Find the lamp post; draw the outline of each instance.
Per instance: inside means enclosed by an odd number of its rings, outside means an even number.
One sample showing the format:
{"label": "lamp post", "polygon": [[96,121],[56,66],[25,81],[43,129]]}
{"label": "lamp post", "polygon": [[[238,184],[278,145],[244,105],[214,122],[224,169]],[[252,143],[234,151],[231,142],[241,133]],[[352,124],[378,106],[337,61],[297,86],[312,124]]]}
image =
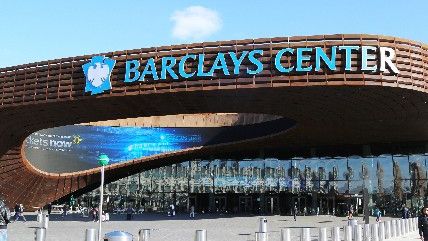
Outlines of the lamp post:
{"label": "lamp post", "polygon": [[102,232],[101,228],[102,222],[102,216],[103,198],[103,194],[104,178],[104,174],[105,166],[108,165],[109,161],[109,157],[105,154],[101,154],[98,158],[98,164],[101,165],[101,176],[100,195],[99,211],[98,215],[99,221],[98,240],[101,241],[102,241],[102,236],[101,238]]}

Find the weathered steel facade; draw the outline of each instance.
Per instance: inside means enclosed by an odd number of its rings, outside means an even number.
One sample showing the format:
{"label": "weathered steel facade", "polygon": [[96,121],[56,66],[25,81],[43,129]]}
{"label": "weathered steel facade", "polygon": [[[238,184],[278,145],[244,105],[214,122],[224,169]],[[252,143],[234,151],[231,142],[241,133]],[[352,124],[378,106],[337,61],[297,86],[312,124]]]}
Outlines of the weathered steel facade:
{"label": "weathered steel facade", "polygon": [[[63,125],[141,116],[153,116],[200,113],[259,113],[283,116],[296,121],[297,126],[287,133],[243,142],[189,149],[114,165],[107,168],[107,180],[112,181],[140,171],[182,161],[189,158],[240,149],[257,148],[270,145],[291,146],[314,146],[344,144],[361,144],[424,141],[428,140],[428,129],[426,125],[428,118],[428,45],[400,38],[372,35],[327,35],[240,40],[137,49],[101,54],[117,60],[112,76],[112,91],[92,97],[84,91],[85,78],[81,66],[93,56],[82,56],[39,62],[0,69],[0,137],[0,192],[10,205],[19,202],[29,207],[35,207],[63,197],[78,190],[88,190],[99,185],[99,168],[82,172],[58,174],[44,173],[34,168],[26,159],[22,151],[23,140],[31,133],[41,129]],[[265,52],[260,59],[266,67],[258,76],[217,76],[174,81],[170,80],[141,82],[129,84],[123,83],[126,61],[134,59],[143,60],[152,57],[174,56],[178,58],[186,54],[205,53],[205,63],[213,62],[215,53],[221,52],[251,50],[258,48]],[[364,45],[390,47],[396,50],[395,62],[400,74],[354,71],[350,72],[344,71],[343,61],[337,60],[337,71],[314,71],[303,74],[282,74],[272,68],[272,58],[280,49],[288,47],[327,47],[339,45]],[[360,60],[356,54],[352,57],[353,66],[358,66]],[[291,63],[290,57],[285,57],[285,63]],[[191,69],[197,67],[190,64],[187,68]]]}

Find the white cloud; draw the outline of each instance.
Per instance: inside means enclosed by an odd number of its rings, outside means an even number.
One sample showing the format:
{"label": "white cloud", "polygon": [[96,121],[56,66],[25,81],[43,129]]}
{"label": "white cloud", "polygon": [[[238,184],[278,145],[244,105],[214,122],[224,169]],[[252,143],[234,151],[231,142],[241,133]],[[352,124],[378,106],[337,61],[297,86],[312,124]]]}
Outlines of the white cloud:
{"label": "white cloud", "polygon": [[171,20],[174,21],[174,25],[172,33],[174,37],[181,39],[201,39],[210,35],[216,32],[221,29],[222,22],[217,12],[200,6],[191,6],[183,10],[175,11],[171,17]]}

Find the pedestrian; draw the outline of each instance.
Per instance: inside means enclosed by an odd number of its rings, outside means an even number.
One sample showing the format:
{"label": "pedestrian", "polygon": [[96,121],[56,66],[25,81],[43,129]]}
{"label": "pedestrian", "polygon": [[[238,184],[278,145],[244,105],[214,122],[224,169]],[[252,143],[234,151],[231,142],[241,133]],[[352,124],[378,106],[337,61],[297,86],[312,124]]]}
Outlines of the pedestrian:
{"label": "pedestrian", "polygon": [[18,218],[19,212],[19,208],[20,208],[18,203],[16,203],[14,207],[14,220],[16,221]]}
{"label": "pedestrian", "polygon": [[319,216],[319,214],[320,208],[318,206],[316,210],[316,215]]}
{"label": "pedestrian", "polygon": [[408,219],[409,217],[409,209],[405,206],[407,205],[403,205],[402,212],[402,219]]}
{"label": "pedestrian", "polygon": [[62,215],[63,217],[67,216],[68,206],[69,205],[65,204],[63,206],[63,214]]}
{"label": "pedestrian", "polygon": [[420,239],[423,241],[428,241],[428,206],[424,206],[424,207],[421,211],[421,213],[418,219],[418,224]]}
{"label": "pedestrian", "polygon": [[131,205],[132,204],[129,204],[126,213],[127,211],[127,220],[132,220],[133,215],[134,211],[134,210]]}
{"label": "pedestrian", "polygon": [[47,205],[47,211],[49,216],[50,216],[52,209],[52,205],[53,204],[49,203]]}
{"label": "pedestrian", "polygon": [[0,199],[0,241],[6,241],[8,240],[7,233],[7,225],[10,221],[10,212],[6,205],[5,204],[4,200],[1,198]]}
{"label": "pedestrian", "polygon": [[293,212],[294,217],[294,221],[296,221],[297,211],[297,207],[298,206],[294,205]]}
{"label": "pedestrian", "polygon": [[25,223],[26,221],[26,219],[23,213],[24,212],[24,208],[22,204],[16,204],[15,207],[15,221],[18,221],[19,218],[22,218]]}
{"label": "pedestrian", "polygon": [[92,221],[95,222],[97,221],[97,211],[95,206],[92,206],[90,213],[91,212]]}
{"label": "pedestrian", "polygon": [[190,216],[189,214],[190,218],[195,218],[195,208],[193,204],[190,208]]}
{"label": "pedestrian", "polygon": [[351,204],[348,210],[348,220],[353,218],[353,211],[354,213],[353,205]]}
{"label": "pedestrian", "polygon": [[175,216],[175,208],[174,204],[171,204],[170,207],[171,211],[171,215],[174,216]]}
{"label": "pedestrian", "polygon": [[380,209],[376,207],[374,213],[376,217],[376,222],[380,222],[381,217],[381,213]]}

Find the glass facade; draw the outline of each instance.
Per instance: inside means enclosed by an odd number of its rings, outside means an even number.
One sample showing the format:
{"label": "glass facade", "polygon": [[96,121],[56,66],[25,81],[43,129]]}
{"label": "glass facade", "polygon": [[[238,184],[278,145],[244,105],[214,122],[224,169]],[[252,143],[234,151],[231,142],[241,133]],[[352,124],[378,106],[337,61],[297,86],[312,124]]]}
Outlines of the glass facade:
{"label": "glass facade", "polygon": [[[365,201],[371,210],[377,207],[384,211],[386,215],[398,215],[404,205],[417,211],[423,204],[428,194],[427,189],[428,154],[414,154],[410,155],[395,155],[307,158],[296,158],[281,160],[276,158],[254,159],[230,159],[192,160],[139,173],[106,185],[107,206],[111,212],[119,212],[130,204],[141,211],[166,211],[170,203],[175,203],[178,211],[187,211],[192,204],[198,212],[205,212],[252,213],[257,214],[291,214],[292,207],[296,204],[300,212],[325,214],[345,215],[350,205],[354,206],[358,215],[362,213]],[[89,205],[97,202],[98,190],[81,196],[81,200]],[[367,196],[363,195],[365,189],[369,192]]]}

